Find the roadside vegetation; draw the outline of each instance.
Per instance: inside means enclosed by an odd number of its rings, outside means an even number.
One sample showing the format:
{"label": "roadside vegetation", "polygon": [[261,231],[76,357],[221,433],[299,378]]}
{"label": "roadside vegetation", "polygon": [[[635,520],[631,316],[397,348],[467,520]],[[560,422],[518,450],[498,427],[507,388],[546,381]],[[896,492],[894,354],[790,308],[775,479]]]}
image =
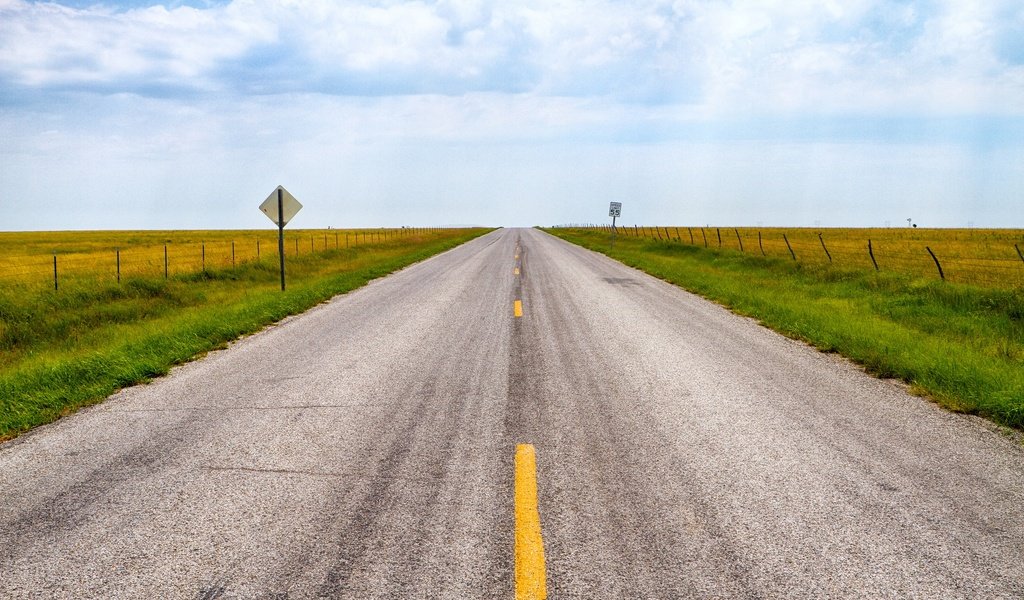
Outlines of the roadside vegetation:
{"label": "roadside vegetation", "polygon": [[[594,250],[726,306],[788,336],[808,342],[823,351],[841,353],[880,377],[897,378],[909,383],[914,392],[929,397],[951,410],[979,415],[1016,429],[1024,429],[1024,287],[1002,279],[988,286],[952,282],[919,273],[875,270],[871,264],[842,266],[828,261],[796,262],[789,256],[762,256],[756,244],[745,251],[689,243],[689,236],[668,240],[668,231],[663,232],[663,239],[618,235],[612,251],[607,229],[557,228],[546,231],[570,242]],[[1021,232],[1008,232],[1021,240]]]}
{"label": "roadside vegetation", "polygon": [[[0,441],[101,400],[120,388],[140,383],[166,373],[173,365],[186,362],[233,340],[401,268],[454,247],[489,231],[484,229],[440,229],[371,236],[362,243],[332,249],[333,243],[287,258],[287,291],[281,293],[276,245],[263,247],[260,259],[213,262],[204,269],[183,269],[164,278],[161,249],[158,273],[125,274],[117,281],[111,268],[109,240],[92,249],[102,258],[90,272],[85,262],[75,277],[61,282],[57,291],[45,277],[40,281],[9,272],[0,289]],[[83,232],[75,247],[86,255],[98,232]],[[0,247],[10,248],[27,234],[0,234]],[[180,244],[191,232],[158,232]],[[75,232],[58,234],[67,245],[76,245]],[[104,233],[131,238],[130,233]]]}

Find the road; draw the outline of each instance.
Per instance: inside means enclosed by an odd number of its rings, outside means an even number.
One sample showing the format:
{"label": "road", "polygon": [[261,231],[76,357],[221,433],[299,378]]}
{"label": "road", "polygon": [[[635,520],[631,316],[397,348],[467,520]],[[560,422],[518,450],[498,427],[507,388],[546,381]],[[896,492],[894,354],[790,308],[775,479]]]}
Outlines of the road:
{"label": "road", "polygon": [[948,413],[837,358],[785,338],[667,284],[535,230],[503,229],[352,292],[88,409],[0,446],[0,598],[515,598],[518,444],[535,448],[535,478],[546,591],[550,598],[908,598],[1024,598],[1024,453],[1020,443],[975,419]]}

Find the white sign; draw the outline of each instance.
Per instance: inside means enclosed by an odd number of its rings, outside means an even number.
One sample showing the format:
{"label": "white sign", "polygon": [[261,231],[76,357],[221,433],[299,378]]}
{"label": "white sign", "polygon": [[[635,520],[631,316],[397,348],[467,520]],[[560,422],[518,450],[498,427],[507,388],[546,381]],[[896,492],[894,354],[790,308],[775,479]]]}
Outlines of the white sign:
{"label": "white sign", "polygon": [[610,202],[609,216],[614,217],[621,217],[621,212],[622,202]]}
{"label": "white sign", "polygon": [[[278,186],[258,208],[270,218],[272,222],[282,227],[288,223],[299,211],[303,206],[286,190],[282,186]],[[282,222],[279,223],[278,190],[282,192],[282,200],[281,213],[283,217]]]}

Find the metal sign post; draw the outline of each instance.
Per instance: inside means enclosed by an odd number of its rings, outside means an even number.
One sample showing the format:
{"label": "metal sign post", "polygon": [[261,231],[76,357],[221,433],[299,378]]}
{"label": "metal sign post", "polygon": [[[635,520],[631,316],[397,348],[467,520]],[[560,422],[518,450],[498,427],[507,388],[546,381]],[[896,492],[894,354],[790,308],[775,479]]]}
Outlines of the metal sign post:
{"label": "metal sign post", "polygon": [[286,190],[282,186],[278,186],[259,207],[264,214],[279,226],[279,241],[278,246],[279,250],[281,290],[285,291],[284,227],[303,206]]}
{"label": "metal sign post", "polygon": [[278,187],[277,192],[278,217],[279,239],[280,280],[281,286],[281,290],[285,292],[285,269],[284,246],[284,237],[283,232],[284,228],[283,205],[283,188]]}
{"label": "metal sign post", "polygon": [[621,216],[621,202],[610,202],[609,213],[613,220],[612,222],[611,241],[611,249],[614,249],[614,243],[617,231],[616,224],[616,220],[618,216]]}

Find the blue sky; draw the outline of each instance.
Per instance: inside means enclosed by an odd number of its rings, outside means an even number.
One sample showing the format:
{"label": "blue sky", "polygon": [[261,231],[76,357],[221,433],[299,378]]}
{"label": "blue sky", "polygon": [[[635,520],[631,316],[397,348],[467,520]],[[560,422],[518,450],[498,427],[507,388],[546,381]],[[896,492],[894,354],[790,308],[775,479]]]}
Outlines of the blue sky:
{"label": "blue sky", "polygon": [[300,0],[40,2],[0,0],[0,167],[2,230],[265,227],[269,224],[255,207],[279,183],[305,204],[293,227],[455,224],[522,225],[604,221],[609,201],[622,201],[625,223],[828,226],[897,226],[910,217],[925,227],[1024,227],[1024,6],[1017,0],[896,1],[840,0],[481,2],[467,0],[343,2]]}

